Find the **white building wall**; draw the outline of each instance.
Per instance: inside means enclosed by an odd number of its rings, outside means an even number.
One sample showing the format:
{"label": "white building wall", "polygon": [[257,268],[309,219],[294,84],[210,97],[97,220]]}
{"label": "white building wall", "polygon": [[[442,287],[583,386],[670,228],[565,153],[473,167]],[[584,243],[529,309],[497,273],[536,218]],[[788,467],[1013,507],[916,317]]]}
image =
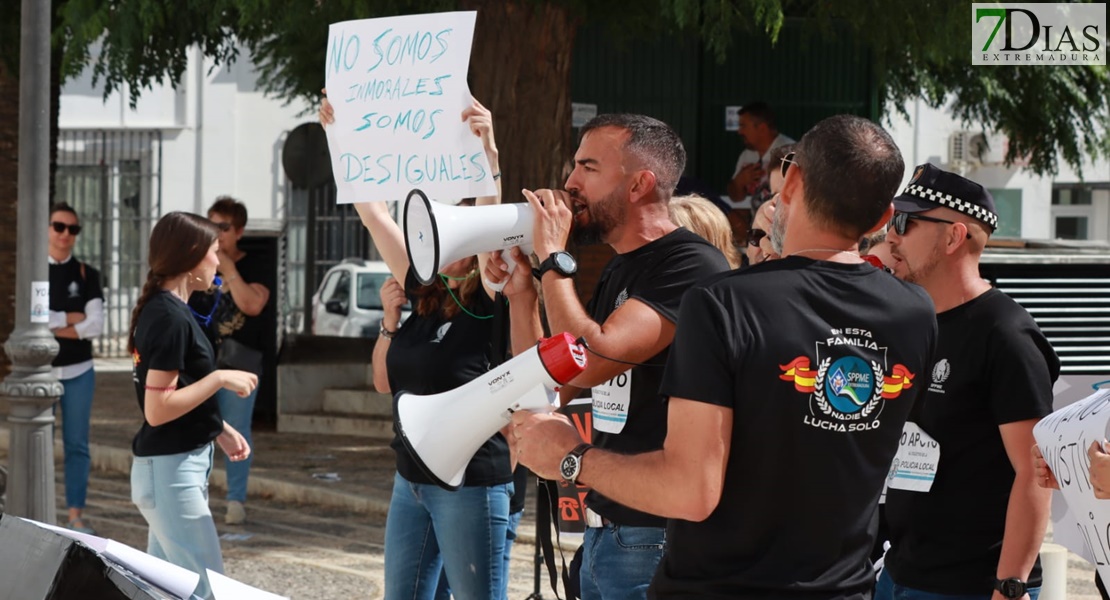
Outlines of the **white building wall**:
{"label": "white building wall", "polygon": [[241,50],[240,61],[210,72],[211,63],[195,48],[191,53],[187,69],[176,89],[166,84],[143,92],[136,109],[129,108],[127,88],[103,98],[103,93],[92,85],[91,70],[67,82],[62,91],[59,124],[62,130],[87,129],[156,129],[162,131],[161,189],[162,211],[183,210],[201,213],[220,195],[231,195],[244,202],[250,212],[250,228],[276,226],[285,213],[285,178],[281,164],[281,150],[287,133],[301,123],[316,119],[307,103],[296,102],[286,106],[282,101],[265,97],[257,88],[257,74],[246,49]]}
{"label": "white building wall", "polygon": [[[1052,191],[1054,183],[1074,183],[1080,181],[1078,174],[1061,160],[1059,175],[1055,178],[1040,177],[1017,166],[1009,168],[999,165],[969,166],[962,175],[991,189],[1006,189],[1021,190],[1021,237],[1032,239],[1052,239]],[[909,119],[893,114],[887,127],[895,141],[902,150],[907,166],[904,184],[913,174],[913,166],[928,162],[950,170],[949,141],[952,134],[965,130],[980,134],[982,125],[965,126],[953,118],[947,110],[930,108],[919,100],[905,107]],[[1106,190],[1095,190],[1093,239],[1110,240],[1110,201]],[[1110,163],[1104,160],[1096,164],[1088,160],[1082,171],[1086,182],[1110,183]]]}

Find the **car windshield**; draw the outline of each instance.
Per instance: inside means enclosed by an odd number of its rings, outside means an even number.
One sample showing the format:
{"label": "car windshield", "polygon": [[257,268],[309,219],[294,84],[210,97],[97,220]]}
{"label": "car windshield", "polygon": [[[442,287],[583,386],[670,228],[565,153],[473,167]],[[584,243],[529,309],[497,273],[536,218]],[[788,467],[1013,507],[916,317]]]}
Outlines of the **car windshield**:
{"label": "car windshield", "polygon": [[357,306],[362,309],[380,310],[382,308],[380,294],[380,289],[386,280],[390,275],[387,273],[359,273],[357,277]]}

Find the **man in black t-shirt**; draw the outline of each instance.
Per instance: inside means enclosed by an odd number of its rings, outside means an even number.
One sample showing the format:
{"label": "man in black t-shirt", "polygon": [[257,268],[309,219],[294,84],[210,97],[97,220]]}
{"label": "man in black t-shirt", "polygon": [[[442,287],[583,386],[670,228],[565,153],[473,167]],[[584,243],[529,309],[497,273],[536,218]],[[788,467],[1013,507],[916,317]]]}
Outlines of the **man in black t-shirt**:
{"label": "man in black t-shirt", "polygon": [[[685,151],[677,134],[667,124],[643,115],[601,115],[584,126],[573,169],[563,191],[543,190],[524,193],[535,212],[533,247],[542,264],[535,272],[543,291],[545,313],[552,333],[567,332],[584,338],[592,350],[586,371],[560,392],[564,404],[585,388],[592,388],[593,445],[616,452],[635,453],[660,449],[666,434],[668,408],[659,393],[662,370],[672,341],[682,293],[695,283],[730,268],[721,252],[697,235],[672,223],[667,206],[685,164]],[[585,499],[586,528],[580,580],[583,600],[643,597],[664,550],[665,520],[593,491]],[[538,318],[538,300],[528,264],[514,248],[519,267],[505,289],[510,305],[514,354],[530,348],[542,334]],[[587,307],[580,303],[572,277],[577,265],[566,250],[571,229],[578,243],[607,243],[618,253],[607,265]],[[501,259],[493,259],[487,271],[495,282],[504,277]],[[520,462],[533,466],[526,454]]]}
{"label": "man in black t-shirt", "polygon": [[1049,517],[1050,491],[1037,487],[1029,448],[1034,445],[1033,424],[1051,412],[1052,386],[1059,373],[1059,359],[1029,314],[1019,305],[979,276],[979,258],[998,220],[991,196],[981,185],[928,164],[918,166],[906,190],[894,200],[896,215],[889,233],[895,276],[922,285],[935,302],[940,333],[937,353],[928,376],[919,382],[926,391],[913,421],[938,449],[935,477],[927,490],[900,489],[892,484],[885,503],[892,541],[877,592],[878,599],[901,597],[904,591],[986,598],[1022,598],[1041,585],[1038,555]]}
{"label": "man in black t-shirt", "polygon": [[543,477],[572,474],[607,498],[640,511],[668,517],[666,553],[654,577],[648,596],[662,598],[867,598],[875,579],[868,558],[875,534],[877,502],[916,392],[914,379],[926,367],[936,335],[932,304],[924,292],[866,264],[855,251],[859,238],[887,221],[904,166],[895,142],[879,127],[859,117],[837,116],[818,123],[783,162],[787,169],[775,221],[784,234],[784,259],[717,276],[692,287],[684,299],[660,391],[669,397],[666,437],[661,450],[641,451],[577,450],[560,462],[563,453],[580,443],[576,430],[559,417],[516,413],[512,419],[523,462]]}

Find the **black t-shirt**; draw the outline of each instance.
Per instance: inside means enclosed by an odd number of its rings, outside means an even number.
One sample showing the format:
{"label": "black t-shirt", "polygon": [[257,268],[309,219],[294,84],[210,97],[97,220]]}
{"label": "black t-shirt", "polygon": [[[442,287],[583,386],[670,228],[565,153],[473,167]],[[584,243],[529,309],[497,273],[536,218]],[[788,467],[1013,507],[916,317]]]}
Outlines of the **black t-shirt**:
{"label": "black t-shirt", "polygon": [[[727,261],[718,249],[699,236],[683,228],[680,228],[633,251],[614,256],[604,270],[586,310],[597,323],[602,323],[627,300],[634,299],[644,303],[669,321],[676,322],[682,294],[695,284],[730,268]],[[592,443],[599,447],[622,453],[635,453],[656,450],[662,447],[666,435],[667,415],[665,400],[658,392],[670,346],[640,365],[593,389],[592,421],[593,425]],[[664,527],[665,519],[623,506],[591,490],[586,499],[587,506],[609,520],[622,525]]]}
{"label": "black t-shirt", "polygon": [[[215,356],[210,343],[185,303],[169,292],[162,290],[155,293],[142,308],[137,322],[133,360],[133,376],[139,407],[142,412],[145,404],[145,388],[148,370],[179,371],[177,388],[183,388],[203,378],[215,370]],[[217,400],[212,396],[187,413],[165,424],[154,427],[145,421],[133,441],[132,448],[135,456],[156,456],[177,454],[192,451],[212,441],[221,433],[223,426]]]}
{"label": "black t-shirt", "polygon": [[[218,347],[222,340],[229,337],[254,349],[264,350],[263,337],[264,313],[253,317],[245,315],[235,303],[228,283],[219,294],[219,302],[213,311],[213,302],[217,297],[215,287],[207,291],[193,293],[189,300],[189,306],[201,316],[212,315],[210,325],[206,328],[206,332],[214,346]],[[236,269],[244,283],[260,283],[270,290],[272,300],[274,289],[273,277],[269,275],[263,255],[248,252],[236,262]],[[271,304],[268,300],[267,311]]]}
{"label": "black t-shirt", "polygon": [[[49,265],[49,275],[50,293],[49,310],[59,312],[85,312],[87,303],[94,299],[103,299],[100,272],[94,268],[85,264],[83,276],[81,262],[72,257],[64,263],[53,263]],[[91,340],[79,339],[56,338],[59,344],[59,351],[52,364],[56,367],[76,364],[93,359]]]}
{"label": "black t-shirt", "polygon": [[[489,371],[494,350],[492,345],[494,305],[483,289],[479,288],[465,308],[478,317],[492,316],[480,319],[461,311],[449,320],[444,319],[441,312],[425,317],[414,312],[405,320],[392,341],[386,357],[389,383],[394,395],[401,391],[419,395],[431,395],[454,389]],[[467,466],[463,486],[484,486],[504,484],[513,480],[507,443],[501,434],[497,433],[480,448]],[[404,446],[395,421],[394,426],[395,436],[391,444],[396,453],[398,473],[411,483],[434,483],[420,468]],[[414,307],[416,302],[413,292],[419,285],[411,269],[406,278],[405,289]],[[447,302],[455,302],[448,296]]]}
{"label": "black t-shirt", "polygon": [[[972,300],[937,316],[941,335],[931,371],[919,380],[922,388],[928,390],[913,420],[940,445],[940,456],[936,476],[928,494],[889,489],[885,506],[893,545],[885,561],[893,579],[901,585],[943,594],[990,594],[1000,557],[1009,498],[1015,475],[1002,441],[999,425],[1044,417],[1052,412],[1052,386],[1059,373],[1059,359],[1027,311],[1002,292],[992,289]],[[1041,585],[1039,560],[1027,581],[1032,586]]]}
{"label": "black t-shirt", "polygon": [[837,599],[868,597],[875,580],[869,557],[877,527],[876,508],[902,429],[918,391],[917,378],[928,368],[937,333],[933,304],[923,290],[866,264],[848,265],[791,257],[723,275],[692,289],[684,299],[661,391],[666,395],[732,409],[733,428],[722,493],[716,508],[704,522],[668,521],[667,548],[648,595],[660,598],[800,598]]}

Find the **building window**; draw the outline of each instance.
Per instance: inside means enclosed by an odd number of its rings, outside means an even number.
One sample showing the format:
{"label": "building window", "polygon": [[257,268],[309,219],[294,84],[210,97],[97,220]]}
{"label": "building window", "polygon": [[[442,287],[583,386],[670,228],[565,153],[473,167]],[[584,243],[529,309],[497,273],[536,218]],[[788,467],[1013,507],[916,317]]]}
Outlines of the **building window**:
{"label": "building window", "polygon": [[989,191],[994,198],[996,210],[999,218],[998,225],[992,237],[1022,237],[1022,189],[990,189]]}
{"label": "building window", "polygon": [[1058,185],[1053,188],[1051,205],[1052,238],[1066,240],[1087,240],[1092,239],[1092,225],[1095,221],[1097,211],[1093,201],[1093,187],[1088,185]]}

